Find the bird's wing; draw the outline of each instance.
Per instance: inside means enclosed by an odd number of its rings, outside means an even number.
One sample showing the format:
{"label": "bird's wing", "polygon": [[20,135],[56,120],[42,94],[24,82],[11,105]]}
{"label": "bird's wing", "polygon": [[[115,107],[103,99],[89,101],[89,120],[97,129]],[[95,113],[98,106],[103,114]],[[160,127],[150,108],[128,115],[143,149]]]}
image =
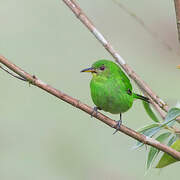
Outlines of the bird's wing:
{"label": "bird's wing", "polygon": [[132,86],[130,81],[126,74],[120,69],[119,68],[119,73],[121,81],[123,82],[124,88],[127,92],[131,94],[132,92]]}

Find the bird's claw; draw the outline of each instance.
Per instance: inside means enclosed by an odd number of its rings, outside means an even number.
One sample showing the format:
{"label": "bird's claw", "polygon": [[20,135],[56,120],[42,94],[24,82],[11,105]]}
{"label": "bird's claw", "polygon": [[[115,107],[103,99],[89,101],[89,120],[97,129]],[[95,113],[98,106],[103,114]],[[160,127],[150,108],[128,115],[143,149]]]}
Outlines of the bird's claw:
{"label": "bird's claw", "polygon": [[117,121],[117,124],[112,127],[115,128],[116,126],[116,129],[114,133],[113,134],[113,135],[116,134],[119,130],[122,123],[122,120]]}
{"label": "bird's claw", "polygon": [[94,112],[96,117],[98,112],[98,107],[94,107],[92,113],[91,114],[91,118],[93,118]]}

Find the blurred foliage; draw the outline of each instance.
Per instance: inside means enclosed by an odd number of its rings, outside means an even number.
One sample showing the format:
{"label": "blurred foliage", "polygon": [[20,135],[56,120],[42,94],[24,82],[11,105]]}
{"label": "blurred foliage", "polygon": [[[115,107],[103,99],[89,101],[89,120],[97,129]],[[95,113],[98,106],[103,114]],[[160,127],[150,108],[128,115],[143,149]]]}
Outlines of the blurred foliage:
{"label": "blurred foliage", "polygon": [[160,121],[150,107],[149,104],[143,101],[143,105],[145,109],[147,114],[149,115],[152,120],[158,123],[159,121],[160,123]]}
{"label": "blurred foliage", "polygon": [[[156,168],[163,168],[173,163],[177,162],[178,161],[171,156],[166,153],[164,153],[157,165]],[[180,152],[180,139],[177,139],[170,147]]]}
{"label": "blurred foliage", "polygon": [[[170,146],[174,149],[178,151],[180,151],[180,142],[178,138],[177,140],[178,135],[174,129],[174,127],[173,127],[177,117],[180,116],[180,109],[176,107],[171,108],[168,112],[166,116],[164,121],[161,124],[160,122],[152,110],[149,104],[148,104],[143,103],[146,111],[150,118],[155,122],[159,122],[160,123],[152,124],[148,125],[138,130],[141,134],[144,134],[145,136],[152,137],[158,134],[161,134],[157,136],[159,137],[154,138],[161,143],[166,143],[166,145]],[[160,151],[157,149],[153,147],[150,147],[148,152],[146,166],[146,170],[147,170],[151,167],[153,162],[154,162],[158,155]],[[172,157],[169,155],[165,153],[164,153],[162,157],[158,163],[157,168],[162,168],[171,164],[177,161]],[[143,143],[139,142],[137,142],[136,148],[138,148],[144,145]],[[161,133],[162,130],[168,131],[170,132]]]}

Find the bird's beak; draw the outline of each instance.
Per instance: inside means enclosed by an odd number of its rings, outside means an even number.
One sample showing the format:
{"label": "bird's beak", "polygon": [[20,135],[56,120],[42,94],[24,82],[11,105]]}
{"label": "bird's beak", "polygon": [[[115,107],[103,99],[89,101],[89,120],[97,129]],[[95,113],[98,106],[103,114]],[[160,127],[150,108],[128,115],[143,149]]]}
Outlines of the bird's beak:
{"label": "bird's beak", "polygon": [[96,73],[95,69],[92,67],[84,69],[80,72],[87,72]]}

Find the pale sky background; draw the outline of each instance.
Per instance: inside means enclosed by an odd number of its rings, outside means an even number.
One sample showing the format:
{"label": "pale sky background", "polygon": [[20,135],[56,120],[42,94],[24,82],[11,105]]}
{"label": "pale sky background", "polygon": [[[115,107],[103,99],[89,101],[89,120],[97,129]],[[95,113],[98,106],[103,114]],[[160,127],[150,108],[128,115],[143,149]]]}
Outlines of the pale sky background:
{"label": "pale sky background", "polygon": [[[60,180],[97,180],[101,179],[146,180],[156,179],[163,180],[175,179],[179,167],[179,163],[174,164],[160,171],[152,168],[144,177],[145,171],[146,150],[144,148],[137,150],[131,150],[136,141],[121,133],[112,136],[113,130],[81,111],[63,102],[41,90],[18,80],[14,79],[4,72],[0,72],[1,79],[0,112],[0,179],[5,180]],[[61,0],[46,0],[0,0],[0,53],[17,65],[51,85],[89,105],[93,106],[89,89],[90,74],[80,74],[81,70],[89,66],[98,59],[104,58],[113,60],[111,56],[73,14]],[[179,85],[180,71],[176,69],[176,65],[180,63],[180,55],[176,27],[174,6],[173,1],[166,0],[138,1],[127,0],[121,2],[134,13],[141,18],[148,27],[159,36],[155,39],[131,17],[110,0],[87,1],[79,0],[78,3],[97,27],[126,61],[152,88],[162,99],[172,106],[179,100]],[[123,123],[132,129],[136,129],[152,122],[145,112],[141,103],[137,100],[131,110],[123,115]],[[159,40],[167,42],[174,50],[169,51]],[[118,120],[119,116],[106,113],[110,117]],[[135,91],[139,92],[138,87],[133,83]]]}

